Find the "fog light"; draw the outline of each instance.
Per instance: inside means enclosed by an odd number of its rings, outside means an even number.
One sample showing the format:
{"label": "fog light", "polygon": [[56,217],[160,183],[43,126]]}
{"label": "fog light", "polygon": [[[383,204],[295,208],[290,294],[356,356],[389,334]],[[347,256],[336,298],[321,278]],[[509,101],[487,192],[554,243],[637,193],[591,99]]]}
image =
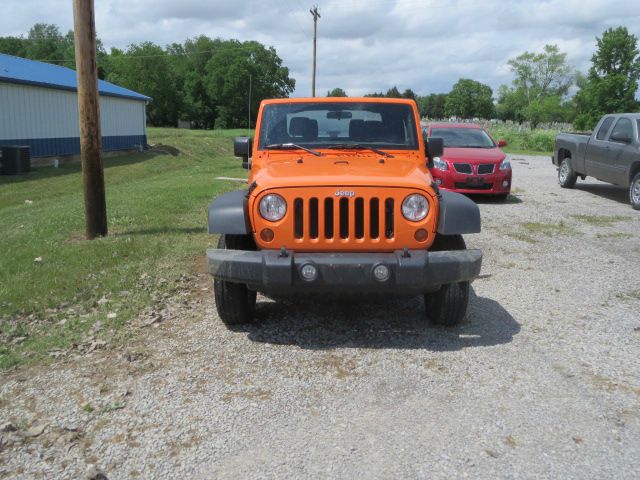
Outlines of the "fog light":
{"label": "fog light", "polygon": [[384,265],[377,265],[376,267],[375,265],[373,272],[374,276],[377,281],[384,282],[388,280],[390,276],[390,272],[388,267]]}
{"label": "fog light", "polygon": [[304,264],[300,269],[300,273],[302,278],[306,281],[313,281],[317,278],[318,272],[316,267],[312,264]]}
{"label": "fog light", "polygon": [[414,238],[419,242],[423,242],[427,239],[428,235],[428,232],[424,229],[419,229],[414,233]]}
{"label": "fog light", "polygon": [[509,181],[505,180],[502,183],[502,187],[505,188],[509,186]]}
{"label": "fog light", "polygon": [[274,233],[271,229],[267,228],[265,228],[260,232],[260,236],[263,241],[267,242],[271,242],[274,238]]}
{"label": "fog light", "polygon": [[442,184],[442,179],[438,179],[440,178],[436,179],[435,178],[435,183],[438,187],[439,186]]}

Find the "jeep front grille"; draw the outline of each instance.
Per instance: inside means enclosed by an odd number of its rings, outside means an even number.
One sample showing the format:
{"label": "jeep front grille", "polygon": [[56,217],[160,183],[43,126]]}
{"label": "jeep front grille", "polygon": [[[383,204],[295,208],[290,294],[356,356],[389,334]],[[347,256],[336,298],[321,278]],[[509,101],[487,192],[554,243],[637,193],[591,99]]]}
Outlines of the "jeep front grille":
{"label": "jeep front grille", "polygon": [[382,199],[375,197],[370,198],[356,197],[328,197],[321,199],[314,197],[305,202],[304,198],[296,198],[293,203],[294,209],[294,236],[298,239],[308,238],[317,239],[322,235],[324,239],[331,239],[338,238],[345,240],[352,238],[359,239],[378,239],[382,236],[387,239],[393,239],[395,234],[394,215],[395,202],[393,198]]}

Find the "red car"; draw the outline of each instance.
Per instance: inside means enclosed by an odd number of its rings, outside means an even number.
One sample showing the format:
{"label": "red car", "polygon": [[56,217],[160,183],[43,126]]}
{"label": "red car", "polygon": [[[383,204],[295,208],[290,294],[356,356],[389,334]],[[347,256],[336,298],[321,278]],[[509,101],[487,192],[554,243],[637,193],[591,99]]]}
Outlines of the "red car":
{"label": "red car", "polygon": [[496,143],[490,135],[480,126],[471,124],[439,123],[433,123],[423,129],[427,137],[438,137],[444,139],[444,154],[440,157],[435,157],[430,171],[437,185],[441,188],[467,194],[486,194],[496,196],[502,200],[506,199],[510,192],[512,175],[511,165],[508,156],[499,148],[507,145],[503,139]]}

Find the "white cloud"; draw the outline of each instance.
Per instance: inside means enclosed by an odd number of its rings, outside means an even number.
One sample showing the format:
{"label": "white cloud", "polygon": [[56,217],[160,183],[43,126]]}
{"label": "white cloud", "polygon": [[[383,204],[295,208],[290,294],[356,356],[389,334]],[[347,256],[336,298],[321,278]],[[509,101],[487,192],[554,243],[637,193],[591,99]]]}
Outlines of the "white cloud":
{"label": "white cloud", "polygon": [[[595,40],[606,28],[623,25],[640,38],[640,11],[635,0],[610,1],[598,0],[534,0],[530,1],[504,0],[323,0],[305,2],[297,0],[246,0],[242,3],[219,0],[96,0],[96,22],[98,34],[106,46],[125,47],[129,44],[148,40],[162,45],[183,41],[198,34],[224,38],[253,39],[274,47],[297,82],[296,96],[310,95],[312,19],[308,9],[317,2],[322,16],[318,23],[318,62],[317,93],[322,94],[335,87],[343,88],[352,95],[385,90],[395,85],[400,89],[411,88],[418,93],[445,92],[461,77],[472,78],[488,84],[494,89],[512,79],[506,61],[527,50],[534,51],[549,43],[556,43],[576,68],[586,71],[595,48]],[[33,0],[3,0],[4,10],[11,12],[11,27],[0,31],[0,35],[18,35],[24,33],[36,22],[56,23],[65,31],[72,27],[71,1],[67,0],[40,2]]]}

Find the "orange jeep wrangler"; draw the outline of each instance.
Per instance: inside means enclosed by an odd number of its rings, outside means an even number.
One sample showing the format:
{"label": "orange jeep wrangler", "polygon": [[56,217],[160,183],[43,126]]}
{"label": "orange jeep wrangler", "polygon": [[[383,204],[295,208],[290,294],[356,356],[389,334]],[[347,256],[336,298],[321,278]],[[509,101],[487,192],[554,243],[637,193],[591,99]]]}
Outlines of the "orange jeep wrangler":
{"label": "orange jeep wrangler", "polygon": [[465,317],[469,296],[469,284],[480,272],[482,257],[481,250],[466,250],[462,234],[480,232],[480,214],[476,204],[461,194],[438,190],[428,169],[434,157],[442,155],[442,139],[430,138],[425,146],[415,102],[403,99],[373,98],[298,98],[262,101],[256,125],[256,139],[241,137],[234,139],[234,152],[249,170],[248,189],[226,193],[214,200],[208,211],[208,230],[220,235],[218,248],[207,250],[208,268],[214,279],[214,293],[219,317],[228,325],[250,322],[254,316],[257,292],[275,296],[290,294],[324,293],[425,295],[426,317],[439,324],[456,325]]}

